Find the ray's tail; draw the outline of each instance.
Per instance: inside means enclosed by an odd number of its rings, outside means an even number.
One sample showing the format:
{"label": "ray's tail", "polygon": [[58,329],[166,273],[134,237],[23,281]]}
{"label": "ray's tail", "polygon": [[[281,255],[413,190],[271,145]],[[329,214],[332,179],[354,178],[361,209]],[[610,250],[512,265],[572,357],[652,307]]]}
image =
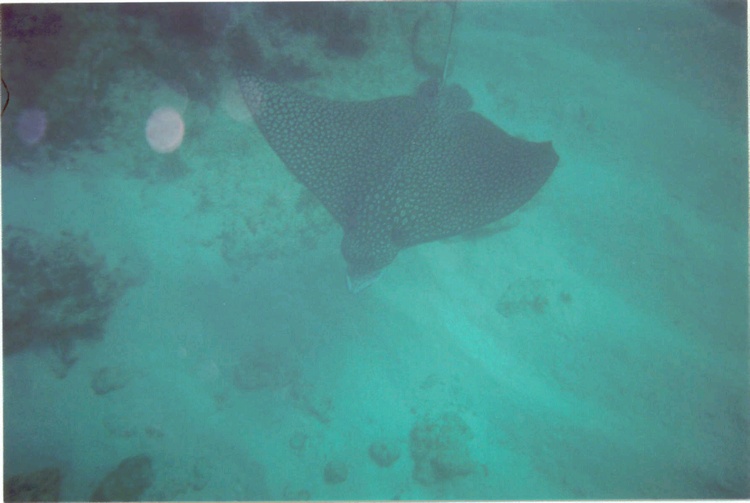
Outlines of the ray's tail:
{"label": "ray's tail", "polygon": [[443,87],[446,81],[450,54],[452,41],[452,35],[454,27],[457,7],[458,3],[457,1],[450,2],[451,12],[451,17],[447,43],[443,65],[443,70],[440,85],[441,89]]}

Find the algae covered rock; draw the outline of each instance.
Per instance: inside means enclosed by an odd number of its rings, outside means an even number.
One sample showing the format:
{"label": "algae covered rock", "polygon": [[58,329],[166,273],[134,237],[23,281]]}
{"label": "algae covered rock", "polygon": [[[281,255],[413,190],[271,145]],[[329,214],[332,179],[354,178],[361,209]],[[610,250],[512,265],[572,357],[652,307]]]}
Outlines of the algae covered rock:
{"label": "algae covered rock", "polygon": [[339,484],[344,482],[348,476],[348,468],[344,462],[340,461],[329,461],[324,468],[324,479],[327,484]]}
{"label": "algae covered rock", "polygon": [[124,459],[113,471],[106,475],[91,496],[91,501],[135,501],[139,500],[144,491],[152,485],[154,477],[151,458],[143,454]]}
{"label": "algae covered rock", "polygon": [[373,442],[369,448],[369,454],[371,459],[380,467],[390,467],[400,456],[400,450],[397,444],[390,442]]}
{"label": "algae covered rock", "polygon": [[295,406],[319,421],[323,424],[329,423],[332,417],[334,405],[331,396],[323,389],[308,382],[300,380],[294,382],[290,390],[290,395]]}
{"label": "algae covered rock", "polygon": [[410,452],[415,464],[413,477],[417,482],[426,485],[455,477],[468,475],[474,471],[475,464],[471,457],[469,450],[469,441],[474,437],[468,426],[456,413],[445,413],[436,418],[427,417],[420,420],[413,427],[410,434]]}
{"label": "algae covered rock", "polygon": [[299,373],[298,364],[293,354],[284,351],[280,348],[269,347],[258,345],[254,349],[243,354],[234,368],[234,385],[241,390],[253,391],[266,388],[276,389],[285,387],[293,383]]}
{"label": "algae covered rock", "polygon": [[23,474],[19,474],[11,477],[5,481],[4,496],[4,501],[59,501],[60,497],[60,489],[62,477],[59,469],[55,468],[45,468],[45,469]]}
{"label": "algae covered rock", "polygon": [[530,278],[522,278],[511,282],[503,293],[496,306],[497,312],[507,318],[518,315],[543,315],[551,308],[567,307],[573,300],[572,295],[553,280]]}
{"label": "algae covered rock", "polygon": [[123,368],[115,366],[108,366],[97,369],[92,376],[91,383],[92,390],[98,395],[102,395],[122,388],[126,386],[132,377],[130,372]]}
{"label": "algae covered rock", "polygon": [[299,431],[295,431],[291,437],[289,441],[289,445],[291,449],[298,452],[302,451],[305,447],[308,436],[303,432]]}
{"label": "algae covered rock", "polygon": [[311,493],[306,489],[302,488],[298,489],[287,487],[284,489],[283,496],[284,500],[291,501],[308,501],[312,499]]}
{"label": "algae covered rock", "polygon": [[106,257],[97,252],[87,236],[63,232],[58,236],[47,236],[30,229],[5,225],[3,229],[3,351],[5,355],[36,347],[51,348],[65,367],[59,373],[62,378],[66,371],[75,361],[73,347],[77,339],[99,340],[103,337],[106,324],[118,301],[127,289],[138,282],[139,274],[122,264],[116,267],[109,267]]}

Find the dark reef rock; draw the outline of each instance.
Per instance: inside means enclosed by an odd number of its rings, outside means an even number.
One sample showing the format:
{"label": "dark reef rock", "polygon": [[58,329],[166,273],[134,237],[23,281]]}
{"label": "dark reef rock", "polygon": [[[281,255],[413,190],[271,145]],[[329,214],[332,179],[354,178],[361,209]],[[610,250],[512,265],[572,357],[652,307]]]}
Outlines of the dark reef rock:
{"label": "dark reef rock", "polygon": [[304,432],[296,431],[292,436],[289,441],[289,445],[291,449],[298,452],[302,451],[304,448],[307,440],[307,436]]}
{"label": "dark reef rock", "polygon": [[703,0],[703,4],[714,13],[734,25],[741,28],[746,29],[747,13],[747,2],[742,0]]}
{"label": "dark reef rock", "polygon": [[202,457],[196,460],[192,468],[190,486],[193,491],[202,491],[210,481],[214,468],[208,459]]}
{"label": "dark reef rock", "polygon": [[257,39],[251,32],[249,27],[240,25],[229,30],[227,34],[227,41],[230,58],[230,64],[237,70],[243,70],[255,73],[259,73],[262,69],[265,63],[264,55],[261,47]]}
{"label": "dark reef rock", "polygon": [[339,484],[344,482],[348,476],[348,469],[345,463],[341,461],[329,461],[324,468],[324,481],[328,484]]}
{"label": "dark reef rock", "polygon": [[341,56],[355,58],[361,57],[367,49],[367,45],[361,37],[367,34],[369,28],[369,24],[366,7],[344,3],[297,3],[279,2],[263,4],[263,14],[267,19],[280,22],[288,28],[302,34],[313,34],[322,40],[324,49],[329,56]]}
{"label": "dark reef rock", "polygon": [[59,501],[60,495],[60,489],[62,477],[59,469],[55,468],[48,468],[40,470],[13,476],[5,481],[4,492],[4,501]]}
{"label": "dark reef rock", "polygon": [[167,81],[179,82],[185,89],[191,100],[213,105],[217,95],[216,76],[220,69],[214,52],[224,50],[223,43],[231,15],[231,8],[228,4],[216,3],[158,3],[148,4],[127,3],[118,6],[117,14],[122,20],[124,27],[138,41],[120,57],[128,60],[135,68],[139,67]]}
{"label": "dark reef rock", "polygon": [[134,436],[138,433],[138,427],[132,423],[132,418],[128,418],[113,414],[107,415],[102,419],[102,424],[105,429],[110,435],[121,438],[130,438]]}
{"label": "dark reef rock", "polygon": [[124,459],[118,467],[106,475],[91,496],[91,501],[135,501],[139,500],[144,491],[152,485],[154,476],[151,459],[148,455],[138,455]]}
{"label": "dark reef rock", "polygon": [[109,269],[104,258],[96,252],[87,237],[64,233],[57,239],[46,237],[32,230],[5,226],[3,239],[3,328],[4,332],[3,349],[5,356],[34,346],[52,348],[67,368],[74,363],[73,346],[76,339],[102,339],[106,323],[120,297],[135,279],[120,268]]}
{"label": "dark reef rock", "polygon": [[302,488],[298,489],[288,487],[284,489],[283,496],[284,500],[291,501],[308,501],[312,499],[311,493],[306,489]]}
{"label": "dark reef rock", "polygon": [[544,315],[548,310],[560,304],[569,305],[573,300],[570,293],[561,289],[554,281],[550,280],[530,278],[524,278],[511,282],[502,295],[496,306],[496,311],[505,317],[527,314]]}
{"label": "dark reef rock", "polygon": [[266,388],[282,388],[293,383],[298,374],[297,362],[293,357],[275,348],[258,347],[242,355],[239,362],[234,369],[234,385],[240,389],[251,391]]}
{"label": "dark reef rock", "polygon": [[425,418],[418,421],[412,429],[410,435],[410,452],[415,464],[413,478],[421,484],[426,485],[459,476],[464,476],[474,472],[475,464],[471,458],[467,443],[474,437],[468,426],[456,413],[445,413],[435,419]]}
{"label": "dark reef rock", "polygon": [[324,424],[331,422],[334,405],[331,397],[322,390],[307,382],[298,380],[293,383],[289,392],[295,406]]}
{"label": "dark reef rock", "polygon": [[[95,144],[101,139],[105,130],[112,123],[113,111],[100,100],[118,67],[99,65],[113,49],[100,42],[86,41],[87,37],[95,37],[93,15],[104,19],[111,10],[107,7],[46,5],[42,4],[17,4],[2,6],[3,26],[3,75],[11,93],[11,103],[3,119],[7,119],[9,130],[18,121],[25,108],[31,105],[46,112],[47,127],[42,144],[67,150]],[[59,163],[41,161],[38,145],[28,146],[13,135],[3,137],[9,144],[2,150],[15,165],[31,171],[54,169]],[[75,78],[69,78],[69,71],[75,67]]]}
{"label": "dark reef rock", "polygon": [[91,386],[94,392],[98,395],[102,395],[122,388],[128,384],[132,376],[128,371],[119,367],[103,367],[94,372],[91,382]]}
{"label": "dark reef rock", "polygon": [[305,80],[318,74],[303,61],[289,55],[279,54],[268,57],[264,54],[259,42],[246,26],[236,26],[227,33],[227,43],[230,56],[230,63],[235,70],[248,71],[272,81],[280,83]]}
{"label": "dark reef rock", "polygon": [[11,38],[25,40],[37,37],[57,36],[63,28],[63,20],[59,7],[51,5],[29,5],[19,4],[17,5],[5,5],[2,9],[2,27],[3,35]]}
{"label": "dark reef rock", "polygon": [[387,442],[373,442],[369,448],[369,454],[371,459],[380,467],[390,467],[400,456],[400,451],[398,447],[395,443]]}

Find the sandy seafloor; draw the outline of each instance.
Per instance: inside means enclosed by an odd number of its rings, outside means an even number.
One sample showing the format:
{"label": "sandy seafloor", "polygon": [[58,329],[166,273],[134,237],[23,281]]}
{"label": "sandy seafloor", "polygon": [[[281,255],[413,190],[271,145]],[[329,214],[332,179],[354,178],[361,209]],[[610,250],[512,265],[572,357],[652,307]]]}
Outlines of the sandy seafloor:
{"label": "sandy seafloor", "polygon": [[[63,230],[85,235],[110,264],[131,263],[141,278],[119,298],[99,340],[76,341],[75,362],[64,375],[50,348],[34,347],[4,357],[4,477],[50,466],[61,469],[63,500],[88,499],[102,478],[126,457],[146,453],[153,461],[154,481],[141,497],[148,500],[702,498],[750,496],[747,313],[747,141],[744,22],[702,2],[642,2],[459,4],[448,79],[470,90],[476,110],[510,133],[535,141],[552,140],[561,162],[534,200],[488,232],[438,241],[402,251],[377,283],[357,295],[347,292],[340,228],[284,167],[258,131],[241,103],[222,36],[237,23],[250,22],[253,6],[208,6],[209,23],[196,22],[206,40],[190,41],[192,25],[158,31],[159,18],[142,12],[124,17],[115,6],[64,11],[60,33],[27,36],[52,38],[65,65],[31,87],[14,85],[23,67],[12,53],[23,44],[4,33],[2,66],[13,96],[2,126],[2,223],[55,237]],[[257,25],[253,32],[265,50],[277,50],[306,62],[318,75],[288,85],[335,99],[360,100],[410,93],[426,78],[414,65],[410,49],[415,21],[423,18],[419,52],[437,61],[447,33],[449,9],[443,4],[382,4],[357,7],[369,24],[360,36],[368,48],[359,58],[324,51],[319,35]],[[459,451],[470,458],[471,473],[425,484],[415,480],[409,433],[420,420],[457,416],[469,427]],[[143,131],[150,112],[165,104],[180,110],[187,130],[181,147],[170,155],[150,150]],[[237,386],[236,370],[247,359],[289,372],[252,391]],[[50,118],[45,137],[33,145],[23,144],[16,129],[22,109],[43,109]],[[176,37],[169,50],[181,52],[171,75],[137,58],[165,41],[165,32]],[[92,390],[92,375],[105,366],[127,377],[122,388],[100,395]],[[367,450],[376,440],[397,445],[401,456],[387,469],[375,465]],[[324,465],[343,461],[349,470],[344,483],[325,483]],[[82,23],[76,45],[66,46],[66,23]],[[200,74],[200,86],[179,80]],[[289,442],[305,438],[300,450]]]}

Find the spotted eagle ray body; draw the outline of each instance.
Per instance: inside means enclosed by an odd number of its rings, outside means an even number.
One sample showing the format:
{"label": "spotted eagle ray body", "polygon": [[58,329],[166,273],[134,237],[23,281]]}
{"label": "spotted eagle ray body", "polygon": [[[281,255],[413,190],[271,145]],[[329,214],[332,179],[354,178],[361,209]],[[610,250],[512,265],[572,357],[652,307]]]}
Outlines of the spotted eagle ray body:
{"label": "spotted eagle ray body", "polygon": [[374,281],[403,248],[469,231],[508,215],[532,198],[548,179],[558,162],[558,157],[550,142],[536,143],[513,137],[479,114],[469,111],[471,100],[466,91],[457,86],[440,87],[435,80],[423,84],[414,95],[391,97],[366,102],[342,102],[316,97],[248,75],[240,75],[239,82],[243,96],[260,130],[269,144],[292,173],[313,192],[344,229],[341,252],[348,264],[348,281],[350,290],[359,291]]}

